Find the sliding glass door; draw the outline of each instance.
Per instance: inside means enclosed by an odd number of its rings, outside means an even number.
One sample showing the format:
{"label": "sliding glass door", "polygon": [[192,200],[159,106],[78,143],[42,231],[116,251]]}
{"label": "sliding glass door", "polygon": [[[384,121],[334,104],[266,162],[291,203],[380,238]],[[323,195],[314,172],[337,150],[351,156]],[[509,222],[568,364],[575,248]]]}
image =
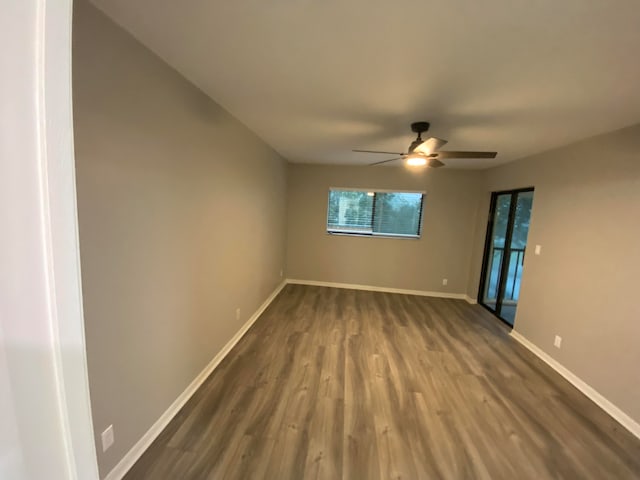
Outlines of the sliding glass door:
{"label": "sliding glass door", "polygon": [[524,189],[492,193],[491,206],[486,240],[480,291],[480,303],[493,312],[505,322],[513,326],[519,297],[523,263],[526,251],[527,241],[533,198],[533,188]]}

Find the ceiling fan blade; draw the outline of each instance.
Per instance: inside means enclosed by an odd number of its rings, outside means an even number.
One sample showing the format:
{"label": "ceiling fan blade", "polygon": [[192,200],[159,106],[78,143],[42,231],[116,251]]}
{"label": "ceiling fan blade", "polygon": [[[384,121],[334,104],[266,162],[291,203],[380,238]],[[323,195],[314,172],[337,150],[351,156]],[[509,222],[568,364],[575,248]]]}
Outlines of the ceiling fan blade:
{"label": "ceiling fan blade", "polygon": [[413,149],[414,152],[419,152],[428,155],[439,150],[443,146],[447,143],[447,140],[442,139],[434,137],[431,137],[420,144]]}
{"label": "ceiling fan blade", "polygon": [[437,158],[441,159],[456,158],[494,158],[497,156],[497,152],[485,152],[463,151],[436,151]]}
{"label": "ceiling fan blade", "polygon": [[351,152],[366,153],[382,154],[399,155],[404,155],[404,153],[398,152],[377,151],[367,150],[361,150],[355,149]]}
{"label": "ceiling fan blade", "polygon": [[402,159],[404,157],[397,157],[395,158],[389,159],[382,161],[377,162],[369,164],[369,166],[373,166],[382,164],[398,160]]}
{"label": "ceiling fan blade", "polygon": [[437,159],[433,158],[429,160],[427,165],[431,168],[438,168],[444,166],[445,164]]}

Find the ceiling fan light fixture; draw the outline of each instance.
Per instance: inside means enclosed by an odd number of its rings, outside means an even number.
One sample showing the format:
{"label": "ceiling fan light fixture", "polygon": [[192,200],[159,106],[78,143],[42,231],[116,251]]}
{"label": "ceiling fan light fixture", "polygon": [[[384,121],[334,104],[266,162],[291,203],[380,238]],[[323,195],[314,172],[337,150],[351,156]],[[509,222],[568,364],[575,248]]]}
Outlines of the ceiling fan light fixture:
{"label": "ceiling fan light fixture", "polygon": [[427,158],[425,155],[421,154],[413,154],[406,157],[406,164],[409,166],[423,166],[427,164]]}

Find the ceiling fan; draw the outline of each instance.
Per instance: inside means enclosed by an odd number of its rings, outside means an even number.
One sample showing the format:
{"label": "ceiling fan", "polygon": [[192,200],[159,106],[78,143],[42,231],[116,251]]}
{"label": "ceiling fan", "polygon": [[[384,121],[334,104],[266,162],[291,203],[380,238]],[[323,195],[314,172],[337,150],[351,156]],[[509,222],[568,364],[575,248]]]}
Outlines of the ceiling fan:
{"label": "ceiling fan", "polygon": [[411,130],[417,134],[417,138],[411,143],[406,153],[354,149],[353,152],[396,155],[396,157],[372,163],[369,165],[378,165],[403,159],[405,159],[407,164],[413,166],[417,166],[426,165],[433,168],[441,167],[445,165],[440,159],[457,158],[495,158],[498,152],[456,151],[441,151],[440,148],[445,145],[448,141],[434,137],[423,140],[421,134],[429,130],[430,124],[423,121],[411,123]]}

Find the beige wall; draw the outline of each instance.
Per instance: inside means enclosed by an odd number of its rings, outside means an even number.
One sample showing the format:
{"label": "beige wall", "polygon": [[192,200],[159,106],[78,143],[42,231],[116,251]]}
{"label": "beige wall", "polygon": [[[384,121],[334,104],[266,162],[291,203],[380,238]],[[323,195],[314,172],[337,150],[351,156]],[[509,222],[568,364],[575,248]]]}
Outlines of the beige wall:
{"label": "beige wall", "polygon": [[[445,170],[409,170],[403,167],[356,167],[301,165],[290,164],[289,169],[287,272],[289,278],[452,293],[465,293],[468,280],[480,177],[480,172]],[[422,238],[417,240],[361,237],[330,235],[326,233],[326,221],[328,193],[329,187],[349,187],[379,189],[415,190],[427,192],[424,210]],[[448,278],[448,286],[442,286],[442,278]]]}
{"label": "beige wall", "polygon": [[[284,264],[286,195],[286,165],[280,157],[232,117],[91,6],[76,1],[73,50],[75,132],[81,254],[88,362],[93,413],[101,476],[109,472],[248,319],[280,282],[280,271]],[[116,444],[103,455],[98,436],[110,424],[114,424]],[[241,319],[236,321],[235,308],[241,308]]]}
{"label": "beige wall", "polygon": [[[640,270],[640,124],[487,171],[485,179],[486,185],[477,229],[468,294],[475,296],[478,285],[490,191],[535,186],[533,210],[528,245],[542,245],[541,256],[528,254],[525,260],[520,301],[515,322],[515,329],[574,373],[640,423],[640,304],[637,299]],[[555,334],[563,338],[561,350],[552,347]]]}

